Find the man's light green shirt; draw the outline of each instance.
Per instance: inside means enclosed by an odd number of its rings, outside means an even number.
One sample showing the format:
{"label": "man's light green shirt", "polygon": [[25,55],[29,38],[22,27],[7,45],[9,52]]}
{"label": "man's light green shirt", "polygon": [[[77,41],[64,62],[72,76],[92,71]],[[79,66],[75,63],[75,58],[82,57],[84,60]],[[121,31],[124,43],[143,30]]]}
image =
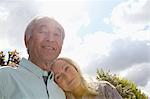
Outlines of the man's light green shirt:
{"label": "man's light green shirt", "polygon": [[23,58],[20,63],[18,67],[19,68],[14,68],[6,66],[7,67],[1,67],[0,70],[0,99],[60,99],[65,99],[65,95],[63,91],[58,86],[54,81],[54,77],[53,76],[51,80],[50,77],[50,75],[47,84],[48,94],[49,92],[49,98],[48,97],[48,96],[45,83],[44,84],[43,76],[45,73],[45,71],[44,71],[34,64],[24,58]]}

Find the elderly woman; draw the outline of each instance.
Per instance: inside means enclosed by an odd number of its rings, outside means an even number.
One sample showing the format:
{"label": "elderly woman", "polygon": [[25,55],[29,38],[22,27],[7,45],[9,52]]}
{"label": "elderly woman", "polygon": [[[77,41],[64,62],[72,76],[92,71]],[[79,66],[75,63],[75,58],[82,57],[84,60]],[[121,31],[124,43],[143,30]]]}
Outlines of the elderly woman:
{"label": "elderly woman", "polygon": [[55,81],[65,92],[67,99],[122,99],[122,98],[115,88],[114,86],[109,83],[105,81],[101,81],[93,82],[85,80],[85,79],[81,73],[79,68],[77,64],[72,61],[71,59],[65,58],[58,58],[54,64],[53,63],[52,69],[55,75],[54,79]]}

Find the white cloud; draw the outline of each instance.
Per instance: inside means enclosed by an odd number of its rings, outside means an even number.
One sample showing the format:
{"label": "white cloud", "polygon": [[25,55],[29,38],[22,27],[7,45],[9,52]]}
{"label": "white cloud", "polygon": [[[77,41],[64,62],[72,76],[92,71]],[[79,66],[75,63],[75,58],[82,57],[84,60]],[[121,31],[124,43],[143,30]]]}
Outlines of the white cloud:
{"label": "white cloud", "polygon": [[3,7],[0,7],[0,15],[1,19],[0,20],[2,21],[6,21],[7,17],[8,17],[9,13],[7,9]]}
{"label": "white cloud", "polygon": [[115,70],[120,69],[119,71],[122,71],[121,75],[126,77],[131,80],[135,82],[139,86],[141,86],[142,90],[150,96],[149,81],[150,81],[149,74],[150,67],[149,69],[150,63],[150,45],[149,47],[150,39],[150,11],[149,13],[150,5],[150,1],[148,0],[129,0],[121,3],[115,7],[114,8],[112,12],[112,17],[111,15],[110,19],[105,18],[105,22],[109,24],[109,22],[111,22],[113,26],[113,32],[117,34],[120,39],[121,40],[115,41],[112,45],[111,52],[108,54],[111,56],[105,56],[101,58],[100,58],[95,61],[96,65],[103,64],[107,65],[101,67],[103,68]]}
{"label": "white cloud", "polygon": [[93,69],[97,68],[102,68],[106,70],[109,70],[113,72],[114,71],[118,71],[129,68],[133,65],[143,63],[149,63],[150,61],[150,46],[147,46],[147,42],[149,41],[142,41],[132,40],[128,38],[124,39],[117,39],[113,41],[115,42],[112,42],[111,49],[108,54],[109,55],[105,55],[98,57],[92,58],[94,59],[90,61],[92,62],[88,65],[90,69],[91,64],[92,66],[96,66],[94,68],[89,70],[88,71],[88,72],[92,72],[94,71]]}
{"label": "white cloud", "polygon": [[130,32],[130,33],[133,32],[133,33],[143,29],[148,26],[149,28],[150,22],[150,11],[149,13],[150,5],[150,1],[148,0],[137,0],[139,1],[134,0],[134,1],[129,0],[120,4],[116,7],[113,9],[111,18],[112,24],[116,26],[117,28],[121,28],[123,31]]}
{"label": "white cloud", "polygon": [[[131,79],[135,80],[139,84],[145,84],[149,81],[147,77],[141,78],[148,73],[148,69],[145,65],[139,66],[136,67],[141,68],[138,72],[142,74],[139,79],[133,74],[136,73],[135,68],[137,64],[149,64],[149,60],[150,58],[149,54],[150,34],[149,36],[150,30],[150,25],[149,0],[138,0],[137,2],[133,1],[127,1],[119,5],[113,9],[112,16],[110,20],[108,18],[104,18],[104,23],[105,21],[108,25],[111,21],[114,26],[114,33],[106,33],[99,30],[94,33],[88,34],[82,37],[79,36],[79,31],[82,26],[88,26],[92,20],[90,17],[89,13],[85,7],[85,1],[70,1],[66,0],[62,1],[44,0],[20,0],[22,1],[15,0],[11,1],[7,0],[2,0],[0,4],[0,27],[1,31],[0,34],[0,42],[1,50],[8,48],[12,49],[16,48],[20,51],[22,56],[27,56],[25,49],[23,38],[24,30],[29,21],[33,16],[40,15],[48,15],[53,17],[57,20],[64,26],[66,33],[66,37],[64,43],[62,52],[61,56],[67,56],[71,58],[76,61],[80,65],[83,72],[90,74],[96,73],[97,67],[101,67],[105,69],[110,69],[113,71],[122,71],[125,69],[129,70],[128,73],[132,75]],[[140,80],[145,80],[145,82],[140,82]],[[140,70],[146,71],[144,73]]]}
{"label": "white cloud", "polygon": [[[70,2],[71,1],[71,2],[74,2],[74,1],[79,1],[79,2],[82,2],[82,1],[94,1],[94,0],[36,0],[36,1],[50,1],[50,2],[53,2],[53,1],[55,2],[56,1],[58,2],[59,1],[59,2],[62,2],[63,1],[63,2]],[[95,0],[95,1],[97,1]]]}
{"label": "white cloud", "polygon": [[124,78],[125,77],[130,80],[136,83],[137,85],[145,87],[143,86],[145,86],[149,83],[147,82],[150,81],[150,63],[140,63],[142,64],[138,64],[134,65],[127,69],[121,72],[121,74],[124,74]]}
{"label": "white cloud", "polygon": [[104,18],[104,23],[109,24],[110,24],[110,22],[109,18]]}
{"label": "white cloud", "polygon": [[77,61],[80,65],[84,72],[85,71],[86,71],[87,68],[86,68],[89,63],[98,57],[102,55],[107,55],[109,51],[111,42],[115,39],[114,35],[103,33],[105,32],[95,32],[97,33],[90,34],[85,36],[81,38],[76,35],[75,37],[75,35],[71,35],[70,39],[69,37],[68,40],[63,43],[68,45],[63,47],[65,47],[62,52],[63,55],[66,56],[70,57]]}
{"label": "white cloud", "polygon": [[[66,36],[70,37],[75,36],[76,36],[81,26],[85,26],[89,24],[90,21],[88,17],[88,13],[84,11],[84,7],[83,2],[78,2],[72,1],[74,2],[64,1],[59,1],[61,2],[55,1],[37,1],[33,0],[31,1],[21,0],[23,1],[14,0],[10,2],[6,1],[8,0],[3,0],[0,4],[0,26],[1,31],[0,34],[0,38],[2,42],[1,47],[1,49],[5,49],[6,47],[13,48],[17,48],[22,49],[23,46],[24,47],[24,40],[23,42],[24,31],[26,27],[26,26],[31,18],[38,15],[48,15],[53,17],[61,23],[64,27],[66,31]],[[77,39],[79,38],[74,37]]]}
{"label": "white cloud", "polygon": [[36,4],[33,3],[35,2],[29,1],[22,1],[24,0],[20,1],[16,0],[11,1],[3,0],[0,4],[0,8],[3,8],[3,16],[0,16],[0,19],[4,19],[3,18],[5,14],[5,20],[0,20],[0,30],[1,30],[0,34],[0,38],[3,44],[1,45],[1,49],[10,49],[14,50],[14,48],[19,48],[20,50],[23,46],[24,48],[23,36],[25,27],[29,19],[35,15],[37,13]]}
{"label": "white cloud", "polygon": [[144,86],[139,86],[139,90],[140,88],[144,94],[145,93],[148,97],[148,99],[150,99],[150,92],[149,94],[150,90],[150,82],[149,80],[147,85],[143,87]]}
{"label": "white cloud", "polygon": [[134,65],[127,69],[122,71],[121,73],[120,71],[120,75],[124,77],[129,80],[130,80],[135,83],[142,92],[149,96],[150,99],[150,92],[149,94],[150,90],[150,63],[140,63],[142,64],[138,64]]}
{"label": "white cloud", "polygon": [[[9,45],[9,41],[5,38],[4,39],[0,39],[0,46],[2,46],[3,46],[3,48],[1,47],[0,50],[0,51],[4,50],[4,47],[6,50],[9,46],[7,45]],[[4,44],[4,42],[5,42],[5,43]]]}

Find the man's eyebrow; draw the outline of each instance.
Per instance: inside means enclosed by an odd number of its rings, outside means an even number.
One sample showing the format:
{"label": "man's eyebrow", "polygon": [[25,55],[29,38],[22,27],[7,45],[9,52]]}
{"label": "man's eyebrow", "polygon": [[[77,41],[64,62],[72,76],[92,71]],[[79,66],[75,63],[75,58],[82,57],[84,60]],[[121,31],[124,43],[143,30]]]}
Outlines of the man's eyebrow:
{"label": "man's eyebrow", "polygon": [[[57,26],[56,29],[61,33],[64,31],[60,28],[62,27]],[[40,30],[42,28],[46,28],[48,26],[43,24],[41,25],[40,26]]]}
{"label": "man's eyebrow", "polygon": [[48,26],[45,25],[40,25],[40,28],[44,28]]}

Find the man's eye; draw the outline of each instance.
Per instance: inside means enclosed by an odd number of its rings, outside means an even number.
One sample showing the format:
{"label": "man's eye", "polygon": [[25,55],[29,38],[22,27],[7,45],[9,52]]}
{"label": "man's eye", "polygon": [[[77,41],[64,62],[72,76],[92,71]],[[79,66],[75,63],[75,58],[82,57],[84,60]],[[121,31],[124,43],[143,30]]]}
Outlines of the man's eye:
{"label": "man's eye", "polygon": [[54,36],[58,36],[56,37],[60,36],[60,33],[54,33]]}
{"label": "man's eye", "polygon": [[38,33],[47,33],[47,31],[41,31]]}

